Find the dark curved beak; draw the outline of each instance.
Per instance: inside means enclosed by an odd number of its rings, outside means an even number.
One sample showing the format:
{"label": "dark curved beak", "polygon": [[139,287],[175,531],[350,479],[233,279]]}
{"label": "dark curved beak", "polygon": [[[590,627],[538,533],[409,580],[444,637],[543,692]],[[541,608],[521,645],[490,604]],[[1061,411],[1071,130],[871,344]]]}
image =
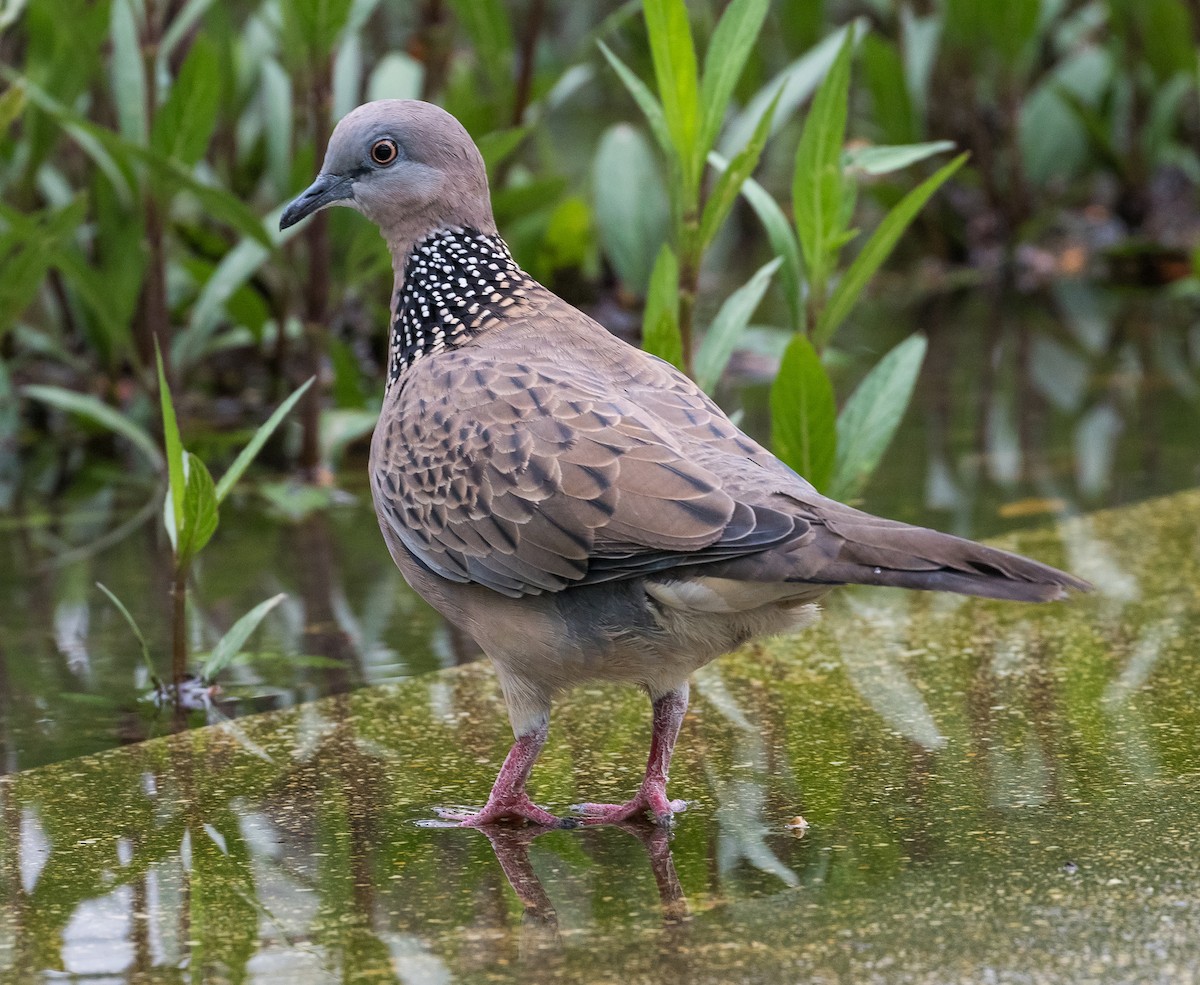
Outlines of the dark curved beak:
{"label": "dark curved beak", "polygon": [[281,216],[279,226],[280,230],[285,230],[309,215],[333,203],[351,198],[354,176],[343,176],[321,173],[316,179],[301,195],[291,202]]}

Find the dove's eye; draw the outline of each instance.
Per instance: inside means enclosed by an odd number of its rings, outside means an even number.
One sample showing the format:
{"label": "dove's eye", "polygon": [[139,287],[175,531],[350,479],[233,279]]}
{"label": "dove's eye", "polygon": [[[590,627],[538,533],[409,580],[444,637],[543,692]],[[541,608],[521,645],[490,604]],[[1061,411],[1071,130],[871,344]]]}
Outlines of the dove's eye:
{"label": "dove's eye", "polygon": [[390,139],[381,139],[374,143],[370,152],[371,157],[375,164],[386,167],[395,161],[399,153],[396,142]]}

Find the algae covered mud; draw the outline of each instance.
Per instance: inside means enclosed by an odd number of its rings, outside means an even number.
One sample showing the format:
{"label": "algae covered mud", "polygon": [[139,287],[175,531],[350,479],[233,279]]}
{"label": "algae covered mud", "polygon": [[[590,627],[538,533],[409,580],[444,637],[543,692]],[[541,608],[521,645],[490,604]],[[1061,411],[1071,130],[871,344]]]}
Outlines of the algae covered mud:
{"label": "algae covered mud", "polygon": [[[1195,834],[1200,788],[1200,492],[1186,492],[1011,539],[1004,544],[1076,571],[1097,583],[1096,594],[1064,606],[1028,607],[933,596],[851,592],[808,634],[735,654],[699,674],[673,781],[691,804],[672,839],[639,825],[581,831],[435,831],[415,824],[450,799],[486,796],[492,765],[510,741],[494,680],[484,665],[451,670],[11,775],[0,781],[0,977],[18,982],[64,971],[80,981],[538,981],[859,982],[880,981],[1189,982],[1200,965],[1200,859]],[[533,793],[553,809],[598,792],[618,799],[635,786],[648,715],[640,694],[608,689],[578,692],[562,703]]]}

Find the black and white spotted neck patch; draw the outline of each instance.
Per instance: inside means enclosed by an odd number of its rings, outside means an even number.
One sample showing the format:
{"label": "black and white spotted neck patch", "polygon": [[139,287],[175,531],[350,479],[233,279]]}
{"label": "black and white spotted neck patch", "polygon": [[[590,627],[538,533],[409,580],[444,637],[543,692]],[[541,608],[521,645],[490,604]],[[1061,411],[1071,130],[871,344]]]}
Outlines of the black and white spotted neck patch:
{"label": "black and white spotted neck patch", "polygon": [[533,280],[517,265],[500,236],[484,234],[473,228],[444,228],[425,237],[413,247],[404,269],[404,283],[392,327],[389,349],[388,389],[419,359],[462,344],[504,316],[506,309],[525,296]]}

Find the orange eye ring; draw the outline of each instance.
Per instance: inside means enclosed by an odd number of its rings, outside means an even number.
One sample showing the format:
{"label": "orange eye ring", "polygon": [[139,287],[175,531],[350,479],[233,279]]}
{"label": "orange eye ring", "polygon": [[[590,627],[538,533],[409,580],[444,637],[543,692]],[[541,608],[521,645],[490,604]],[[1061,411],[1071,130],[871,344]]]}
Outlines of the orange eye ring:
{"label": "orange eye ring", "polygon": [[370,155],[373,162],[380,166],[387,166],[394,162],[399,155],[398,147],[395,141],[385,138],[375,142],[371,148]]}

